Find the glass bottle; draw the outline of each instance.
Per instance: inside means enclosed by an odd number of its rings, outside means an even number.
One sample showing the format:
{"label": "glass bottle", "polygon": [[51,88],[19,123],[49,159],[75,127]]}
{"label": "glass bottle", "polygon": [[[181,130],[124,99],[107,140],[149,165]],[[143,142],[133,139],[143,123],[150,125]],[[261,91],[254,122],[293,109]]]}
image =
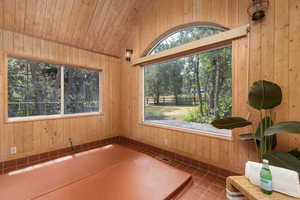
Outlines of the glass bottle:
{"label": "glass bottle", "polygon": [[269,161],[264,159],[262,165],[262,167],[260,173],[260,185],[262,192],[269,195],[272,194],[272,175],[269,166]]}

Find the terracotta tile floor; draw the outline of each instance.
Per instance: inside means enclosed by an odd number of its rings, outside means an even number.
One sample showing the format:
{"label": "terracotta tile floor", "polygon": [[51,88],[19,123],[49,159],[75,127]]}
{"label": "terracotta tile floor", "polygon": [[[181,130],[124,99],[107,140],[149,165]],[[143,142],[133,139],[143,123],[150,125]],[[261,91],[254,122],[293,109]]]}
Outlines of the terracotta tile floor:
{"label": "terracotta tile floor", "polygon": [[[181,191],[180,194],[170,200],[227,200],[226,195],[226,182],[225,178],[221,178],[217,176],[210,172],[206,169],[195,168],[191,166],[189,166],[184,163],[179,162],[175,161],[171,161],[169,164],[179,169],[187,172],[192,174],[192,182]],[[132,145],[124,145],[124,146],[149,155],[153,157],[157,157],[158,153],[146,150],[147,149],[142,148]]]}
{"label": "terracotta tile floor", "polygon": [[226,200],[226,193],[225,191],[226,187],[226,183],[225,179],[222,179],[217,177],[205,170],[191,168],[181,163],[172,162],[172,164],[171,165],[177,168],[190,173],[192,174],[192,183],[185,188],[177,198],[174,198],[174,200]]}

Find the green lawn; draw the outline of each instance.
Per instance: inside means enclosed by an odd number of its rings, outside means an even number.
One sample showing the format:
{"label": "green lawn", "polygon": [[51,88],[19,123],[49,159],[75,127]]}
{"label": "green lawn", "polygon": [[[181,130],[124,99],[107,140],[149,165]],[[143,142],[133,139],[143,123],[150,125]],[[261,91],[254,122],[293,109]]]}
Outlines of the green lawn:
{"label": "green lawn", "polygon": [[183,120],[184,115],[185,115],[195,106],[155,106],[151,105],[149,106],[145,106],[145,119],[148,120]]}

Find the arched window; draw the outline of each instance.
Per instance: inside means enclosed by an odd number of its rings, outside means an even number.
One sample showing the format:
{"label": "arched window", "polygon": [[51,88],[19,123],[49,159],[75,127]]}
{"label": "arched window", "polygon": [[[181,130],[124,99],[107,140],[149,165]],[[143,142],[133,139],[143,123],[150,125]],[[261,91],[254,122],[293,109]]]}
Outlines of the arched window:
{"label": "arched window", "polygon": [[[184,129],[190,129],[200,132],[210,134],[216,134],[224,136],[231,136],[231,131],[217,129],[210,125],[211,121],[217,118],[227,117],[231,116],[232,106],[232,79],[231,62],[232,58],[230,45],[216,49],[212,49],[207,51],[184,57],[180,57],[166,62],[153,64],[144,67],[144,122],[158,125],[169,126]],[[152,46],[144,55],[152,55],[168,49],[172,48],[212,35],[217,34],[226,30],[220,27],[206,26],[194,26],[182,28],[168,34]]]}
{"label": "arched window", "polygon": [[179,28],[179,30],[172,32],[170,31],[164,35],[167,35],[160,40],[155,45],[154,43],[154,47],[149,50],[146,54],[147,55],[152,55],[168,49],[176,47],[196,40],[199,40],[206,37],[217,34],[226,30],[225,28],[212,26],[191,26],[193,27],[183,28]]}

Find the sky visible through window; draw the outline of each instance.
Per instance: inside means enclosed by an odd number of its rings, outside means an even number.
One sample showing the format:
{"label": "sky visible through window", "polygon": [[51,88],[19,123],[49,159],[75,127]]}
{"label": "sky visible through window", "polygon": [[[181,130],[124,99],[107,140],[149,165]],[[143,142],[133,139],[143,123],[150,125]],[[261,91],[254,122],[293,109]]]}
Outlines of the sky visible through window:
{"label": "sky visible through window", "polygon": [[183,29],[174,33],[171,34],[162,40],[151,49],[147,54],[148,55],[152,55],[168,49],[176,47],[196,40],[202,39],[209,36],[217,34],[224,31],[224,29],[212,27],[190,27],[192,28]]}

